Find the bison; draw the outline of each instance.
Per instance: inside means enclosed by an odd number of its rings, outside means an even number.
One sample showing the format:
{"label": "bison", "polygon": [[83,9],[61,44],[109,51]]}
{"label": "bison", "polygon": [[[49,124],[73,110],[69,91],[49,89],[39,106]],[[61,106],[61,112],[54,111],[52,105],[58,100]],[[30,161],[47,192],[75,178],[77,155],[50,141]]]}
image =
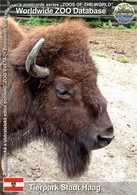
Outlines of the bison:
{"label": "bison", "polygon": [[[24,34],[18,25],[13,19],[8,18],[9,38],[8,67],[8,152],[10,153],[16,149],[23,147],[32,140],[37,139],[49,140],[53,142],[56,148],[58,159],[62,166],[62,170],[66,173],[68,177],[80,176],[88,167],[92,150],[101,148],[107,146],[114,138],[113,126],[107,112],[107,104],[97,85],[97,69],[93,60],[89,53],[88,38],[89,34],[89,30],[86,24],[79,20],[69,20],[62,23],[46,27],[42,25],[32,32]],[[1,111],[0,122],[1,126],[0,143],[0,147],[3,148],[3,130],[2,126],[3,122],[3,114]],[[2,99],[0,102],[0,109],[3,110]],[[2,167],[0,167],[0,173],[2,177]],[[2,65],[1,70],[2,73]]]}

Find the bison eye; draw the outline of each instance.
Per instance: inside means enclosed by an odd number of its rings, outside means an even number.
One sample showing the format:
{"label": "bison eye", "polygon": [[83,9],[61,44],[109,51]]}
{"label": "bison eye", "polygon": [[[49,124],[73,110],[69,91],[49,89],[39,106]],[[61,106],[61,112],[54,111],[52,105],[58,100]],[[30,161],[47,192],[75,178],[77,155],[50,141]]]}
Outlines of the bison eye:
{"label": "bison eye", "polygon": [[59,98],[64,99],[68,99],[72,97],[72,93],[71,95],[66,89],[62,88],[57,88],[56,86],[56,93]]}

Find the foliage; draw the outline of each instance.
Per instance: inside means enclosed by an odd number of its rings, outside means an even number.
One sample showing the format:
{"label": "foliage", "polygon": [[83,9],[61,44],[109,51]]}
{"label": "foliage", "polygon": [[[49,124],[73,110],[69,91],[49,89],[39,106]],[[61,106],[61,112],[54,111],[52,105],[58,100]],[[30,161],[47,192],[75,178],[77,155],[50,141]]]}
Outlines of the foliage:
{"label": "foliage", "polygon": [[133,30],[137,30],[137,23],[134,24],[136,25],[132,25],[129,27]]}
{"label": "foliage", "polygon": [[40,24],[40,18],[39,17],[35,17],[35,19],[32,15],[30,18],[26,23],[27,24],[31,24],[35,26],[39,26]]}
{"label": "foliage", "polygon": [[[25,24],[26,22],[26,20],[22,19],[18,21],[20,22],[19,23]],[[16,16],[15,19],[17,20]]]}
{"label": "foliage", "polygon": [[101,57],[108,58],[107,54],[103,52],[92,52],[93,55]]}
{"label": "foliage", "polygon": [[64,18],[66,17],[52,17],[54,18],[46,17],[34,17],[32,15],[28,21],[22,20],[24,19],[20,20],[20,24],[21,23],[31,24],[35,26],[44,25],[50,25],[64,21]]}
{"label": "foliage", "polygon": [[118,29],[121,30],[127,30],[128,28],[126,26],[122,25],[118,25]]}
{"label": "foliage", "polygon": [[114,57],[112,57],[112,60],[116,60],[116,58]]}
{"label": "foliage", "polygon": [[102,27],[105,28],[106,28],[109,29],[107,28],[114,29],[115,28],[112,24],[111,20],[109,20],[108,23],[103,22],[103,23]]}
{"label": "foliage", "polygon": [[[107,21],[109,22],[104,22],[100,19],[91,19],[87,18],[89,19],[84,19],[88,24],[89,22],[89,26],[92,27],[98,27],[108,29],[115,29],[117,27],[114,26],[113,25],[111,20]],[[121,24],[120,25],[119,24],[117,28],[121,30],[137,30],[137,23],[133,24],[135,25],[130,25],[130,27],[127,27]]]}
{"label": "foliage", "polygon": [[[90,23],[89,21],[89,26],[92,27],[102,27],[102,23],[103,23],[100,18],[98,19],[93,19]],[[88,22],[88,20],[85,21]]]}
{"label": "foliage", "polygon": [[[27,21],[23,19],[20,20],[20,24],[21,23],[31,24],[36,26],[41,25],[51,25],[57,23],[59,23],[65,20],[66,17],[61,16],[63,17],[58,16],[52,17],[49,16],[45,17],[37,17],[31,16],[29,20]],[[111,20],[107,21],[109,22],[104,22],[99,18],[97,19],[85,18],[82,20],[86,22],[90,25],[88,26],[93,28],[95,27],[109,29],[113,29],[117,27],[114,27]],[[135,25],[130,25],[130,26],[128,29],[126,26],[122,25],[123,24],[118,25],[118,29],[122,30],[126,30],[130,29],[133,30],[137,30],[137,23],[133,24]],[[75,19],[73,18],[68,18],[71,19]]]}
{"label": "foliage", "polygon": [[108,23],[109,28],[114,29],[115,28],[112,24],[111,20],[109,20]]}
{"label": "foliage", "polygon": [[109,27],[104,21],[102,27],[106,29],[110,28]]}
{"label": "foliage", "polygon": [[129,63],[130,61],[128,58],[124,57],[120,59],[120,62],[125,63]]}
{"label": "foliage", "polygon": [[130,25],[130,28],[125,27],[127,26],[122,25],[118,25],[118,29],[123,30],[137,30],[137,23],[133,24],[135,25]]}

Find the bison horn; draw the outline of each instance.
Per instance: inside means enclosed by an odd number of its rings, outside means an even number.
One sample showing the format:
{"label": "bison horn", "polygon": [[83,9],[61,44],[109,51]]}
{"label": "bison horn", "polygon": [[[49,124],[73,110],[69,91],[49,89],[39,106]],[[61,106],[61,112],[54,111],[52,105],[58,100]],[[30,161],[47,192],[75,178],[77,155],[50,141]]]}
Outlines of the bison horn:
{"label": "bison horn", "polygon": [[45,78],[48,74],[49,76],[49,69],[45,67],[46,68],[36,65],[36,61],[37,55],[41,47],[45,40],[44,38],[41,38],[35,45],[27,57],[26,62],[26,70],[30,76],[38,78]]}

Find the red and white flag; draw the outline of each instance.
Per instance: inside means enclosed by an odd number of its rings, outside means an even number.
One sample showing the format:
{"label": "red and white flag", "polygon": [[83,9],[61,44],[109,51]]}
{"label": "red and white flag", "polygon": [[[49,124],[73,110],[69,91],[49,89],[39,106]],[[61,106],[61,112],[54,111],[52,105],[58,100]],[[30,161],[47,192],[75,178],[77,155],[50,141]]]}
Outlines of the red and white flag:
{"label": "red and white flag", "polygon": [[3,178],[3,191],[6,192],[23,192],[24,190],[24,178]]}

